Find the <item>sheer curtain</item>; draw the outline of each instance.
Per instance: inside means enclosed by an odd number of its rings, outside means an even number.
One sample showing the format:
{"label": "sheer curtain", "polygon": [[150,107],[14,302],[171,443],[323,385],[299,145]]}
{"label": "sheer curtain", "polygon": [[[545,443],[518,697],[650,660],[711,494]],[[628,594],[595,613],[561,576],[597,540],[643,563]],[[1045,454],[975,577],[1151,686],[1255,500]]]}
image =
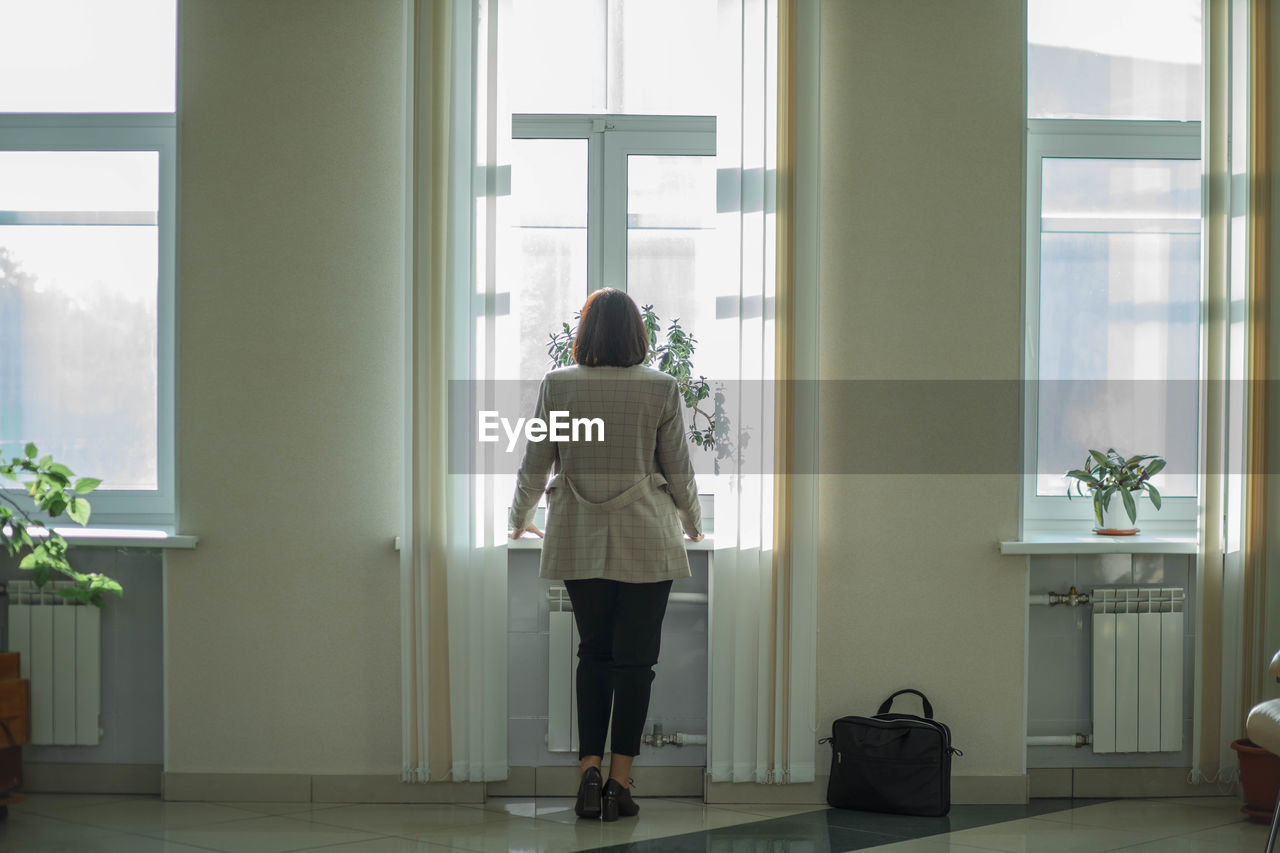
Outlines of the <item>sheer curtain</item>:
{"label": "sheer curtain", "polygon": [[474,287],[475,200],[486,196],[473,167],[476,64],[484,54],[482,9],[470,0],[418,0],[406,6],[406,32],[413,34],[415,64],[407,90],[407,223],[404,421],[405,495],[401,547],[402,601],[402,708],[404,781],[492,781],[507,777],[506,564],[491,508],[494,502],[493,460],[475,451],[474,424],[466,416],[485,387],[477,378],[485,323],[483,279]]}
{"label": "sheer curtain", "polygon": [[1268,240],[1266,103],[1267,81],[1266,3],[1249,0],[1210,0],[1206,5],[1207,106],[1204,134],[1207,182],[1205,265],[1207,311],[1203,403],[1205,425],[1203,450],[1201,544],[1197,560],[1197,597],[1196,664],[1191,781],[1227,783],[1236,778],[1236,760],[1229,744],[1243,733],[1244,718],[1255,698],[1267,660],[1259,647],[1264,601],[1268,418],[1267,407]]}
{"label": "sheer curtain", "polygon": [[719,4],[719,66],[722,74],[717,121],[718,232],[728,261],[738,270],[730,301],[737,318],[737,393],[725,395],[732,453],[715,479],[715,547],[711,571],[708,771],[712,782],[790,783],[814,780],[814,604],[816,568],[811,550],[812,511],[811,478],[800,478],[797,440],[809,414],[793,379],[812,374],[814,350],[796,351],[798,331],[807,332],[812,306],[805,302],[797,312],[796,256],[811,247],[797,227],[796,192],[796,40],[801,8],[815,21],[812,5],[780,0],[746,0]]}

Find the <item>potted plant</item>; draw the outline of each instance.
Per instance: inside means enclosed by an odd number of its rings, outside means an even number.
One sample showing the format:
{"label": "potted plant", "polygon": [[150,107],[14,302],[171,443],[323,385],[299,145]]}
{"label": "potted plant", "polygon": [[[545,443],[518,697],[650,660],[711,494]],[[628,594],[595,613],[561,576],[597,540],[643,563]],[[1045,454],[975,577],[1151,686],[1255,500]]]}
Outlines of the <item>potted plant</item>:
{"label": "potted plant", "polygon": [[[22,555],[18,568],[31,571],[36,585],[41,587],[51,579],[51,573],[56,572],[71,579],[74,585],[58,590],[60,596],[99,607],[103,606],[106,591],[122,596],[122,586],[110,577],[97,573],[81,573],[74,570],[67,559],[68,542],[52,528],[34,518],[13,500],[5,490],[0,489],[0,543],[13,558]],[[65,513],[83,527],[90,518],[90,503],[84,496],[97,488],[101,480],[86,477],[73,479],[74,473],[66,466],[56,462],[49,455],[39,458],[36,444],[27,443],[24,456],[13,457],[9,463],[0,462],[0,476],[22,485],[38,510],[52,519]]]}
{"label": "potted plant", "polygon": [[1230,746],[1237,753],[1240,775],[1241,793],[1245,802],[1241,810],[1254,822],[1270,823],[1280,790],[1280,758],[1246,738],[1241,738],[1232,742]]}
{"label": "potted plant", "polygon": [[[1074,491],[1083,497],[1085,487],[1092,493],[1094,514],[1099,534],[1132,534],[1137,532],[1137,508],[1135,493],[1146,492],[1156,510],[1161,509],[1161,494],[1149,480],[1166,466],[1165,459],[1152,455],[1121,456],[1113,447],[1104,452],[1090,448],[1084,468],[1067,471],[1066,476],[1075,480]],[[1072,485],[1068,485],[1067,496],[1072,497]],[[1111,501],[1117,494],[1121,500]]]}

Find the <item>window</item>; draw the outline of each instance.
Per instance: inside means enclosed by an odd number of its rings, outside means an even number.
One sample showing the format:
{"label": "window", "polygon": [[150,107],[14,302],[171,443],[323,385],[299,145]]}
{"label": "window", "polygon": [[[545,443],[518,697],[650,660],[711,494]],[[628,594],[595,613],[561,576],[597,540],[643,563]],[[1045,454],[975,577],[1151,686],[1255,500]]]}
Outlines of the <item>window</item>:
{"label": "window", "polygon": [[[513,117],[511,191],[499,231],[501,251],[500,273],[519,308],[499,320],[499,364],[519,365],[520,378],[538,379],[547,369],[546,335],[580,308],[588,293],[606,285],[627,291],[639,305],[655,304],[664,324],[679,317],[684,328],[714,333],[714,315],[704,316],[715,300],[697,296],[714,277],[709,268],[716,208],[715,117],[518,115]],[[716,347],[705,344],[696,363],[705,375]]]}
{"label": "window", "polygon": [[[474,210],[472,377],[502,380],[502,408],[520,416],[534,409],[539,378],[549,369],[548,336],[570,322],[591,291],[607,285],[627,291],[640,306],[652,305],[664,330],[675,321],[696,340],[694,372],[709,379],[712,402],[685,416],[687,425],[705,429],[710,414],[721,431],[717,447],[691,450],[700,489],[722,508],[734,488],[732,500],[747,500],[731,478],[772,470],[773,305],[775,290],[777,95],[776,6],[715,0],[502,0],[480,6],[476,45],[479,82],[474,131],[478,188]],[[495,484],[495,540],[505,532],[506,483]],[[518,464],[520,445],[486,469],[508,477]]]}
{"label": "window", "polygon": [[13,457],[30,441],[82,475],[104,480],[94,497],[94,524],[173,525],[173,316],[175,213],[176,0],[123,0],[115,3],[0,0],[0,31],[6,34],[6,50],[0,53],[0,456]]}
{"label": "window", "polygon": [[1090,0],[1071,4],[1031,0],[1028,9],[1028,127],[1027,366],[1026,469],[1031,473],[1024,489],[1024,519],[1031,523],[1089,517],[1088,502],[1067,504],[1065,471],[1081,466],[1090,447],[1162,455],[1170,465],[1154,481],[1166,499],[1160,515],[1146,514],[1147,523],[1194,522],[1196,507],[1202,319],[1200,118],[1203,112],[1200,0]]}
{"label": "window", "polygon": [[716,0],[507,0],[499,6],[497,23],[496,156],[498,167],[493,270],[500,302],[496,307],[496,371],[501,378],[539,379],[548,367],[546,336],[574,315],[590,292],[606,285],[628,291],[639,305],[653,304],[664,324],[678,318],[701,342],[695,365],[712,376],[711,358],[715,297],[707,274],[708,250],[716,214],[716,51],[706,49],[717,37],[719,22]]}

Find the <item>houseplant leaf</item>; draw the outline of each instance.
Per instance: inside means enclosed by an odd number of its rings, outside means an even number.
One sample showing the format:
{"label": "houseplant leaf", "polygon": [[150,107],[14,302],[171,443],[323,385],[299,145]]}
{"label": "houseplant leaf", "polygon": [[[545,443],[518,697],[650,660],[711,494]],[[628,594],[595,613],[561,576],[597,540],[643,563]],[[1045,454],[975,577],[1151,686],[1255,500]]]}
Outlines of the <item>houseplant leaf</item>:
{"label": "houseplant leaf", "polygon": [[1136,523],[1136,505],[1130,490],[1126,488],[1121,490],[1121,494],[1126,512],[1131,523]]}

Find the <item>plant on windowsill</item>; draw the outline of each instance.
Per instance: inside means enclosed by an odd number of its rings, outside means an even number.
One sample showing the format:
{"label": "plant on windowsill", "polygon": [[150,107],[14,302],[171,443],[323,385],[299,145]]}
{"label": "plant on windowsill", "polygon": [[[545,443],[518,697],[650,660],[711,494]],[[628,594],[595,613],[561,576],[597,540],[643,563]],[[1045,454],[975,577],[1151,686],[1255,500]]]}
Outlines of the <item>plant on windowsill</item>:
{"label": "plant on windowsill", "polygon": [[[1113,447],[1104,452],[1090,448],[1084,468],[1067,471],[1066,476],[1075,480],[1074,486],[1068,485],[1067,495],[1070,499],[1073,486],[1078,495],[1083,496],[1085,487],[1091,492],[1097,533],[1129,535],[1138,533],[1135,493],[1146,492],[1157,512],[1161,507],[1161,495],[1149,479],[1166,467],[1165,459],[1152,455],[1138,455],[1123,457]],[[1113,503],[1112,498],[1119,494],[1120,500]]]}
{"label": "plant on windowsill", "polygon": [[[56,572],[71,579],[73,585],[58,590],[57,595],[101,608],[104,604],[104,592],[123,595],[121,585],[110,577],[97,573],[81,573],[74,570],[67,559],[68,543],[53,528],[34,518],[0,488],[0,543],[12,557],[23,555],[18,568],[31,571],[36,585],[42,588],[51,578],[51,573]],[[13,457],[9,463],[0,462],[0,476],[22,484],[38,511],[43,511],[51,520],[65,514],[82,526],[88,523],[91,507],[85,495],[97,488],[101,480],[85,477],[73,479],[74,472],[47,455],[39,459],[36,444],[27,443],[24,456]]]}
{"label": "plant on windowsill", "polygon": [[[667,327],[665,343],[659,344],[658,339],[661,323],[652,305],[644,305],[640,311],[649,340],[649,354],[644,365],[660,370],[675,378],[686,405],[692,412],[689,440],[705,450],[719,449],[719,458],[725,458],[728,441],[728,420],[723,410],[724,396],[718,392],[713,395],[705,375],[694,378],[692,361],[697,341],[682,328],[678,318]],[[550,334],[547,350],[553,368],[573,365],[573,345],[578,328],[564,322],[561,330]],[[710,400],[710,412],[702,407],[706,400]],[[580,317],[580,311],[573,314],[576,322]]]}

